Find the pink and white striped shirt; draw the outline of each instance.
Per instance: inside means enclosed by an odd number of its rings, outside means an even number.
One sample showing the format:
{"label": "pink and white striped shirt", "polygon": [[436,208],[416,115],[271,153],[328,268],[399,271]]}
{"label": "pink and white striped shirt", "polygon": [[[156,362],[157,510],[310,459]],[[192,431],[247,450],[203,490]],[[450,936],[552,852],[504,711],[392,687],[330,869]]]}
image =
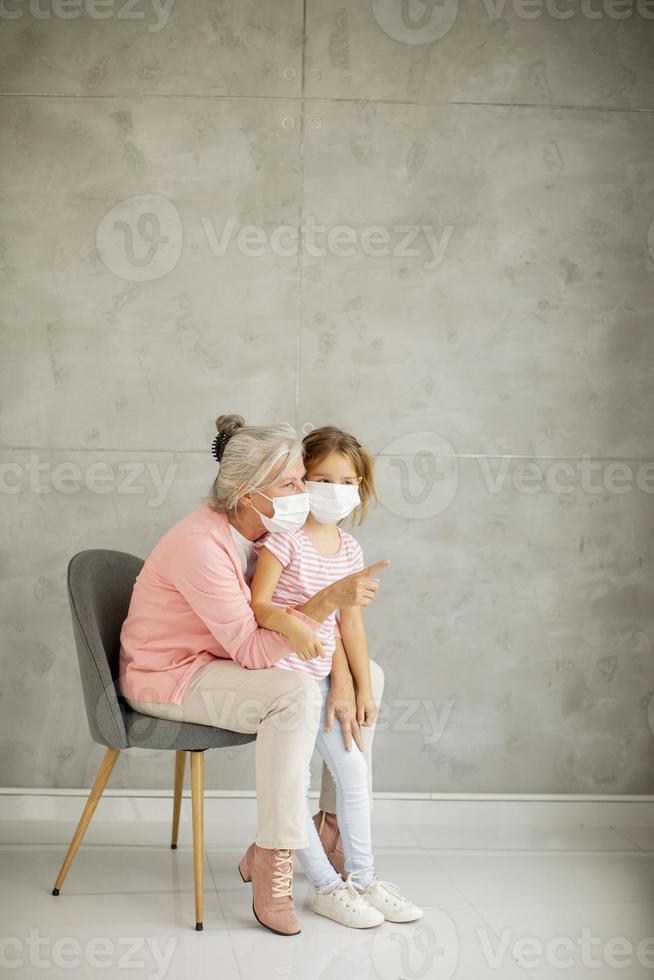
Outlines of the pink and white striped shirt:
{"label": "pink and white striped shirt", "polygon": [[[275,532],[268,534],[260,544],[254,543],[257,551],[262,547],[267,548],[284,566],[271,601],[276,605],[284,607],[301,604],[313,597],[316,593],[344,576],[360,570],[364,567],[363,552],[356,538],[338,527],[341,541],[339,549],[333,555],[324,555],[317,550],[305,530],[301,528],[298,532]],[[315,631],[322,643],[325,655],[308,661],[301,660],[294,652],[283,658],[276,660],[271,666],[302,671],[317,679],[327,676],[331,671],[332,657],[335,646],[335,630],[336,612],[332,612]]]}

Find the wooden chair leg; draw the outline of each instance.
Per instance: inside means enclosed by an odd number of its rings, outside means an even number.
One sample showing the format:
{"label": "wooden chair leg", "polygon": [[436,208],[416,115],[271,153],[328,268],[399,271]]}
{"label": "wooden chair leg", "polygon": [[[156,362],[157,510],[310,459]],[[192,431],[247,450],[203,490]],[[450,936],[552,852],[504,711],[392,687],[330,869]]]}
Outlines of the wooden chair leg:
{"label": "wooden chair leg", "polygon": [[191,751],[191,780],[194,870],[195,894],[196,930],[201,931],[203,927],[203,815],[204,793],[204,751]]}
{"label": "wooden chair leg", "polygon": [[60,894],[60,889],[66,877],[67,873],[80,845],[109,778],[120,753],[118,749],[108,747],[98,771],[97,775],[65,858],[60,870],[53,889],[52,894],[56,896]]}
{"label": "wooden chair leg", "polygon": [[183,750],[176,750],[175,773],[174,798],[172,833],[171,849],[177,849],[181,805],[185,768],[186,752]]}

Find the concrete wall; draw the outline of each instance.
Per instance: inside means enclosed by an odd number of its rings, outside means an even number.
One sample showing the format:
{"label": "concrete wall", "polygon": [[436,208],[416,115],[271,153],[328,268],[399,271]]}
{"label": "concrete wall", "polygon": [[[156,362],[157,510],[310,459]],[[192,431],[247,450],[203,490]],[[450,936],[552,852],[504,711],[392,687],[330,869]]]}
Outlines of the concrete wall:
{"label": "concrete wall", "polygon": [[[103,752],[88,736],[65,590],[66,561],[80,549],[109,546],[145,556],[166,528],[197,505],[211,484],[214,415],[237,410],[253,423],[287,420],[301,428],[334,422],[352,431],[376,453],[383,504],[359,534],[368,559],[391,558],[380,600],[367,613],[371,653],[386,670],[386,697],[376,740],[375,789],[397,791],[651,793],[654,671],[652,309],[654,297],[654,2],[628,7],[616,0],[465,0],[440,4],[320,0],[178,1],[167,10],[145,1],[14,3],[2,15],[2,421],[2,785],[71,788],[90,783]],[[113,787],[171,787],[173,768],[167,753],[124,753],[111,780]],[[254,788],[254,745],[209,755],[209,788]]]}

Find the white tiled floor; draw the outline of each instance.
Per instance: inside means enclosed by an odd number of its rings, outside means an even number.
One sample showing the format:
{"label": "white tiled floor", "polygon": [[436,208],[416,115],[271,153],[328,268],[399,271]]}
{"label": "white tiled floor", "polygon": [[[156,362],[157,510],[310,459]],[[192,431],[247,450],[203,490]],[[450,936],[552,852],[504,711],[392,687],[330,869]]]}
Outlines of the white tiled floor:
{"label": "white tiled floor", "polygon": [[[165,843],[168,828],[142,821],[120,825],[98,822],[77,854],[59,898],[50,894],[67,845],[38,843],[39,831],[26,827],[25,842],[0,845],[2,884],[0,891],[0,971],[23,979],[48,976],[204,980],[399,980],[400,976],[431,980],[513,980],[539,978],[654,980],[654,827],[435,827],[389,822],[386,809],[383,822],[373,816],[377,871],[425,909],[420,922],[356,931],[313,914],[308,907],[310,885],[296,861],[294,893],[303,933],[295,937],[278,937],[263,929],[252,917],[250,885],[244,885],[235,867],[250,839],[232,824],[206,826],[204,932],[194,931],[193,867],[188,824],[182,827],[180,849],[172,852]],[[41,825],[41,839],[68,841],[75,825],[54,828]],[[21,840],[17,826],[8,839]]]}

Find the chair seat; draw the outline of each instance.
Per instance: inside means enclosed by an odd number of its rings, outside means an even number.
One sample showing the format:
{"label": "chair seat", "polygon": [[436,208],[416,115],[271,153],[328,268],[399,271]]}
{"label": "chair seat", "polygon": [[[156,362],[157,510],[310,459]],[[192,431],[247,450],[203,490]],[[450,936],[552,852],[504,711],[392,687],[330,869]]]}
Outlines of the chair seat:
{"label": "chair seat", "polygon": [[121,698],[119,702],[124,721],[129,747],[156,749],[199,751],[215,748],[241,745],[256,740],[256,734],[240,733],[208,725],[174,721],[156,718],[136,711]]}

